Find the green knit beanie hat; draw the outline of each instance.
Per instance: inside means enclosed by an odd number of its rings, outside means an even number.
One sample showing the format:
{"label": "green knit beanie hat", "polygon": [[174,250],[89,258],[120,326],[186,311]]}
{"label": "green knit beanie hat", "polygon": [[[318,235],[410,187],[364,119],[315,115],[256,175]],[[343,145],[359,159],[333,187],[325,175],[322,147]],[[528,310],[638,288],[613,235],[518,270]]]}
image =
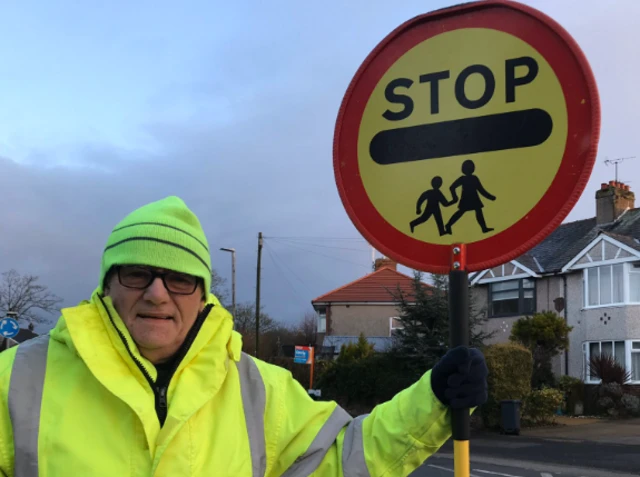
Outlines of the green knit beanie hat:
{"label": "green knit beanie hat", "polygon": [[179,197],[172,196],[143,206],[127,215],[113,230],[107,242],[102,258],[100,275],[99,290],[102,294],[106,275],[114,265],[143,265],[167,269],[200,277],[204,282],[204,291],[208,297],[211,280],[211,264],[208,243],[198,218]]}

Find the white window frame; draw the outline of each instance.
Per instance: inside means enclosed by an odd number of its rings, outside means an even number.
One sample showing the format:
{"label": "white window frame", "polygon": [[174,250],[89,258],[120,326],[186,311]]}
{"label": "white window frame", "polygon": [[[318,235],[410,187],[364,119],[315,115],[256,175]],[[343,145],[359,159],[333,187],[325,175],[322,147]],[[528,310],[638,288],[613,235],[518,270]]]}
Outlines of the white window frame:
{"label": "white window frame", "polygon": [[[609,263],[605,262],[593,267],[585,268],[583,270],[583,309],[593,309],[611,307],[618,307],[628,305],[639,305],[640,301],[631,301],[631,290],[630,286],[631,280],[631,274],[640,274],[640,268],[635,272],[633,265],[639,262],[631,262],[619,263],[613,262]],[[611,277],[612,287],[611,293],[613,297],[613,266],[622,266],[623,283],[622,298],[622,302],[615,302],[607,304],[589,305],[589,280],[588,276],[589,270],[598,269],[598,277],[600,274],[600,269],[603,267],[611,267],[612,273]],[[600,293],[600,288],[598,285],[598,293]]]}
{"label": "white window frame", "polygon": [[389,318],[389,336],[392,337],[394,333],[392,333],[396,330],[402,329],[405,327],[401,326],[394,326],[394,320],[399,321],[400,317],[395,316]]}
{"label": "white window frame", "polygon": [[626,277],[625,294],[626,292],[625,298],[629,304],[640,304],[640,300],[636,301],[631,301],[631,275],[640,275],[640,268],[634,268],[634,264],[638,264],[640,267],[640,262],[629,263],[625,264],[625,273]]}
{"label": "white window frame", "polygon": [[[590,349],[590,344],[598,343],[600,352],[602,348],[602,343],[610,343],[615,358],[615,342],[625,342],[625,360],[626,370],[631,373],[633,373],[632,364],[632,354],[640,354],[640,340],[625,340],[619,339],[617,340],[596,340],[586,341],[582,344],[583,374],[582,379],[587,384],[599,384],[600,380],[591,379],[589,375]],[[635,380],[631,379],[625,384],[640,384],[640,380]],[[637,343],[638,349],[633,348],[634,343]]]}
{"label": "white window frame", "polygon": [[[326,333],[326,314],[327,308],[325,307],[319,307],[318,312],[317,310],[318,317],[317,332],[320,333]],[[325,312],[321,312],[322,309]]]}
{"label": "white window frame", "polygon": [[[629,363],[628,367],[631,372],[633,372],[631,365],[632,365],[632,358],[634,354],[640,354],[640,340],[630,340],[630,343],[628,347],[627,354],[627,363]],[[630,381],[631,384],[640,384],[640,380],[633,380],[633,375]],[[634,343],[638,345],[637,349],[633,347]]]}

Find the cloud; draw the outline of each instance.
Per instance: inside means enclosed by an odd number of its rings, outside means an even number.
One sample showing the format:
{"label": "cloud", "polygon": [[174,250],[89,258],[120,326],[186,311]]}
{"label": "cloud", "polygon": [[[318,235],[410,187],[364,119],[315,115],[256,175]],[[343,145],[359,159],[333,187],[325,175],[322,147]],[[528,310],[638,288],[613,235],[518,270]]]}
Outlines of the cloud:
{"label": "cloud", "polygon": [[[186,56],[180,76],[154,83],[151,89],[137,83],[136,91],[145,90],[137,128],[121,133],[132,141],[99,141],[95,135],[84,140],[61,140],[55,145],[34,143],[19,164],[11,158],[0,158],[0,189],[6,207],[0,208],[0,260],[3,268],[41,275],[41,281],[70,305],[88,297],[97,284],[101,252],[112,227],[132,209],[168,195],[180,195],[200,217],[211,244],[214,267],[230,281],[230,257],[217,248],[230,246],[237,249],[238,300],[254,300],[258,231],[267,236],[263,259],[262,304],[273,317],[291,321],[303,316],[311,299],[368,273],[371,253],[364,242],[277,240],[269,237],[360,237],[343,209],[335,186],[332,159],[333,128],[342,97],[351,77],[372,48],[396,26],[426,9],[424,2],[407,2],[390,9],[388,2],[354,2],[326,4],[239,5],[216,22],[229,25],[217,32],[214,43],[203,32],[190,35],[204,43],[198,49],[176,51]],[[598,183],[612,177],[612,170],[603,165],[602,156],[632,155],[638,148],[638,137],[629,131],[639,122],[640,98],[635,92],[638,69],[634,48],[640,42],[631,22],[636,3],[620,1],[615,8],[595,2],[529,2],[552,15],[575,36],[590,60],[600,88],[603,108],[601,156],[585,194],[570,218],[593,216],[593,197]],[[136,38],[137,51],[156,37],[161,44],[149,50],[158,56],[172,49],[166,35],[141,32]],[[622,178],[636,177],[640,171],[640,160],[626,162],[621,169]],[[79,96],[77,102],[91,102],[93,97]],[[433,9],[453,2],[432,2]]]}

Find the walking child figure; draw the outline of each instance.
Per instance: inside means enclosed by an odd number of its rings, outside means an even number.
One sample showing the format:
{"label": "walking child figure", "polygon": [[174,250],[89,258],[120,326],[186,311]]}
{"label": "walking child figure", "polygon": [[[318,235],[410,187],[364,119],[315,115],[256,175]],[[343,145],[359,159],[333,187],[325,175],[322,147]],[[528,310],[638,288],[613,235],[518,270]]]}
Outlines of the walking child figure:
{"label": "walking child figure", "polygon": [[462,188],[461,198],[458,204],[458,209],[448,222],[446,226],[446,234],[452,234],[451,228],[467,211],[475,211],[476,219],[484,234],[492,231],[495,229],[487,227],[483,213],[483,209],[484,205],[481,200],[480,195],[492,201],[496,201],[496,197],[485,190],[481,183],[479,178],[474,174],[475,170],[475,163],[471,160],[465,160],[462,166],[462,172],[464,175],[460,177],[451,185],[450,189],[453,203],[458,202],[458,197],[456,191],[458,187]]}
{"label": "walking child figure", "polygon": [[[417,218],[410,223],[411,231],[413,233],[416,226],[426,222],[433,216],[436,222],[440,236],[445,235],[446,231],[444,225],[440,208],[440,204],[446,207],[452,205],[455,201],[448,202],[444,195],[440,190],[444,180],[439,176],[435,176],[431,182],[432,189],[426,191],[422,193],[417,202],[416,209],[416,214],[421,216]],[[423,214],[421,211],[423,202],[427,203]]]}

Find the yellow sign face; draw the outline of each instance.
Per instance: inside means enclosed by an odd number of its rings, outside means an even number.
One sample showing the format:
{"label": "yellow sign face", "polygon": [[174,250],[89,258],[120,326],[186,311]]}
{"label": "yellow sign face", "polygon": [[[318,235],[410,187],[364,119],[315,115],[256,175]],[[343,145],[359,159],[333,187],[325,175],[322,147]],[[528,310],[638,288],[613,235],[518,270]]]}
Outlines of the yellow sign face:
{"label": "yellow sign face", "polygon": [[401,233],[420,241],[433,244],[473,243],[502,232],[524,218],[545,194],[552,183],[562,161],[567,141],[568,120],[565,98],[558,78],[543,56],[527,43],[507,33],[485,28],[466,28],[442,33],[418,44],[403,55],[392,65],[377,84],[366,105],[358,133],[358,163],[363,185],[371,202],[384,219]]}

